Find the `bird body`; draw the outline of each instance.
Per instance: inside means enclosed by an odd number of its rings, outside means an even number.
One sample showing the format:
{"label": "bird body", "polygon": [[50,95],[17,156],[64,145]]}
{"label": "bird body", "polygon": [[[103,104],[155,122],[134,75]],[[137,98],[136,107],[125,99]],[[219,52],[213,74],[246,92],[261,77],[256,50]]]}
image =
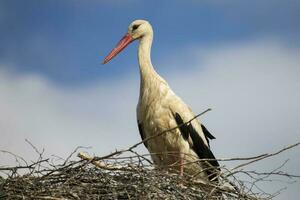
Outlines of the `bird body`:
{"label": "bird body", "polygon": [[[199,175],[203,178],[208,179],[215,177],[215,174],[210,167],[220,167],[216,160],[208,161],[208,163],[198,162],[199,158],[205,158],[216,159],[210,150],[208,138],[215,139],[197,119],[185,124],[195,116],[191,110],[172,90],[164,79],[155,71],[151,62],[151,48],[153,37],[153,31],[151,26],[146,20],[136,20],[129,25],[128,32],[102,63],[105,63],[109,61],[135,39],[139,39],[138,56],[140,75],[140,90],[139,101],[137,107],[137,116],[138,126],[142,139],[153,137],[144,143],[150,153],[155,165],[161,168],[175,170],[183,174],[183,168],[185,173],[192,175]],[[165,134],[159,134],[170,129]],[[173,128],[179,126],[176,130]]]}
{"label": "bird body", "polygon": [[[185,162],[192,162],[200,158],[190,147],[188,142],[184,140],[182,134],[178,128],[155,137],[158,134],[164,131],[172,129],[178,125],[174,117],[175,113],[181,113],[187,121],[193,118],[194,116],[182,100],[177,96],[176,96],[165,82],[161,82],[157,84],[153,84],[157,88],[144,91],[141,96],[137,108],[137,117],[140,130],[143,139],[151,137],[154,138],[145,142],[145,145],[151,154],[151,156],[155,164],[162,168],[172,168],[180,172],[180,159],[184,158]],[[185,171],[191,174],[199,171],[199,163],[193,163],[185,166]],[[193,125],[197,127],[198,123],[192,122]],[[148,98],[148,96],[156,96],[156,98]]]}

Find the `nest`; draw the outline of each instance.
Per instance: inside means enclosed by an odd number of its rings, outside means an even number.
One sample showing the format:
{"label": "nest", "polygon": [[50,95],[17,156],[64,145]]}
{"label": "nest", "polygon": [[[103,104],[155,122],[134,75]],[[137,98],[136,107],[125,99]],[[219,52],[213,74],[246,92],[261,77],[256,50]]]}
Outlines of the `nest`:
{"label": "nest", "polygon": [[[157,170],[145,169],[144,167],[134,166],[126,167],[126,170],[109,170],[83,164],[75,164],[52,171],[52,172],[38,177],[31,175],[18,176],[7,179],[2,184],[2,196],[8,199],[206,199],[210,189],[207,186],[200,183],[196,184],[181,178],[176,174],[170,174]],[[216,194],[211,194],[210,198],[217,199]]]}
{"label": "nest", "polygon": [[[134,145],[127,149],[115,152],[105,156],[99,157],[91,157],[84,153],[79,153],[79,160],[74,161],[74,156],[78,149],[71,154],[67,159],[55,163],[53,159],[43,159],[41,152],[38,160],[30,164],[13,154],[19,161],[19,165],[14,167],[0,167],[0,171],[8,177],[0,178],[0,199],[45,199],[56,200],[79,199],[271,199],[279,193],[269,194],[262,191],[256,192],[253,190],[258,181],[263,181],[273,175],[294,178],[299,178],[299,176],[288,174],[280,171],[281,166],[267,173],[262,173],[247,171],[241,169],[250,164],[278,154],[284,151],[299,145],[299,143],[297,143],[270,154],[263,154],[255,157],[245,158],[218,159],[220,161],[244,161],[230,170],[222,166],[222,172],[219,176],[219,182],[215,183],[206,181],[186,175],[187,176],[179,176],[178,174],[155,168],[149,159],[149,155],[140,155],[133,151]],[[236,177],[240,173],[247,174],[252,178],[252,182],[243,182]],[[199,160],[199,162],[205,162],[205,160]]]}
{"label": "nest", "polygon": [[[101,157],[91,157],[83,152],[78,154],[79,160],[74,158],[75,154],[83,147],[76,148],[66,159],[48,158],[43,158],[43,151],[39,151],[36,147],[26,140],[27,143],[35,150],[38,155],[37,161],[29,163],[21,157],[10,152],[0,150],[0,153],[4,153],[9,154],[15,158],[17,166],[9,167],[0,167],[0,199],[45,199],[49,200],[90,199],[189,199],[243,199],[247,200],[260,199],[270,199],[281,193],[281,189],[271,194],[265,192],[258,187],[258,183],[272,180],[273,176],[291,179],[300,177],[300,176],[290,174],[281,170],[287,161],[281,165],[267,172],[260,172],[257,170],[246,170],[247,166],[262,161],[267,158],[275,156],[300,144],[298,143],[285,147],[273,153],[267,153],[251,157],[216,159],[221,162],[233,162],[237,163],[235,167],[229,168],[224,165],[220,167],[221,171],[218,175],[218,181],[213,182],[209,182],[190,175],[179,176],[178,173],[174,173],[156,168],[152,163],[149,155],[141,155],[134,151],[136,147],[153,138],[166,133],[171,129],[145,139],[125,149],[117,151]],[[190,123],[190,122],[211,109],[207,109],[184,124]],[[195,162],[205,162],[210,161],[207,159],[200,159]],[[239,174],[247,177],[246,181],[241,179]],[[181,125],[173,128],[173,129],[180,128]]]}

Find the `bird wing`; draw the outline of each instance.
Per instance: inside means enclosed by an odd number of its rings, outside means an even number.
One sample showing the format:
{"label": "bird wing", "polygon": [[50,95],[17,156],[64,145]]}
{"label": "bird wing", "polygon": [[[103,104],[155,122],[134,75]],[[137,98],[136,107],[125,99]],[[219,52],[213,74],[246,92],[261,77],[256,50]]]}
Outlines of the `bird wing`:
{"label": "bird wing", "polygon": [[[196,118],[189,123],[184,124],[195,116],[191,110],[179,97],[174,94],[168,96],[173,98],[168,98],[170,107],[177,125],[178,125],[181,133],[184,140],[187,141],[191,149],[197,154],[200,159],[215,159],[214,155],[210,149],[208,141],[208,137],[210,139],[216,138],[202,125],[202,127],[200,123]],[[215,168],[220,169],[219,168],[219,164],[217,160],[210,160],[206,162],[208,162],[210,166],[207,167],[213,166],[215,169],[207,170],[206,171],[210,180],[216,176]]]}
{"label": "bird wing", "polygon": [[[175,120],[183,137],[189,144],[190,148],[192,148],[196,154],[197,154],[200,159],[215,159],[215,157],[209,147],[205,142],[201,136],[199,134],[194,127],[192,123],[185,124],[185,123],[179,113],[175,113]],[[216,173],[215,169],[221,170],[219,168],[219,164],[217,160],[208,160],[207,162],[211,165],[207,166],[206,173],[207,173],[210,180],[216,177]],[[210,168],[213,167],[213,169]]]}
{"label": "bird wing", "polygon": [[[145,135],[142,123],[138,121],[137,120],[138,125],[138,129],[142,140],[144,140],[146,138]],[[148,142],[144,142],[145,147],[148,148],[147,143]]]}
{"label": "bird wing", "polygon": [[[206,145],[204,140],[201,137],[194,127],[192,123],[184,124],[184,122],[181,116],[177,113],[175,113],[175,117],[174,115],[177,124],[184,139],[189,142],[190,147],[195,151],[199,158],[204,159],[215,159],[215,158],[208,145]],[[218,167],[219,165],[217,161],[213,160],[208,162],[213,166]]]}
{"label": "bird wing", "polygon": [[210,146],[209,143],[209,139],[216,139],[206,128],[203,124],[201,124],[201,128],[205,136],[206,140],[208,144],[208,146]]}

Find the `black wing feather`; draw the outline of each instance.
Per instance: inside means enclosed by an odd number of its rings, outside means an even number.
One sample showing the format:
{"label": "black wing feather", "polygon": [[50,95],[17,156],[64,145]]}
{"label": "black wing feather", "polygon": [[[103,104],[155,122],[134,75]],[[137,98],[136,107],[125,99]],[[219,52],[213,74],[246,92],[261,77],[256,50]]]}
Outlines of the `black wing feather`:
{"label": "black wing feather", "polygon": [[[200,136],[196,131],[192,125],[193,124],[189,124],[188,126],[190,134],[191,137],[194,145],[194,149],[197,154],[199,157],[200,158],[215,159],[215,157],[212,152],[208,146],[206,146],[204,142]],[[217,160],[210,160],[212,161],[208,161],[211,165],[215,167],[219,167],[219,164]]]}
{"label": "black wing feather", "polygon": [[[138,121],[138,127],[141,138],[143,140],[146,138],[144,132],[142,123]],[[147,142],[144,142],[144,145],[147,147],[145,148],[149,148],[147,146]]]}
{"label": "black wing feather", "polygon": [[209,140],[210,139],[215,139],[215,138],[206,128],[202,123],[201,126],[201,127],[204,134],[207,142],[210,147]]}
{"label": "black wing feather", "polygon": [[208,137],[210,139],[216,139],[206,128],[202,123],[201,125],[201,129],[202,127],[203,132],[207,138]]}
{"label": "black wing feather", "polygon": [[185,140],[188,140],[190,134],[189,133],[188,127],[184,123],[181,117],[177,112],[175,115],[175,119],[177,124],[179,127],[179,129],[182,135]]}
{"label": "black wing feather", "polygon": [[[193,149],[200,159],[215,159],[215,157],[208,146],[206,146],[203,140],[194,128],[191,123],[185,125],[181,117],[177,112],[175,115],[175,119],[177,124],[184,139],[186,140],[190,137],[193,143],[191,147]],[[215,169],[210,169],[212,170],[206,170],[207,173],[210,180],[214,178],[216,176]],[[217,160],[209,160],[208,163],[215,168],[219,169],[219,164]],[[209,134],[208,138],[213,137],[205,128],[205,129]]]}

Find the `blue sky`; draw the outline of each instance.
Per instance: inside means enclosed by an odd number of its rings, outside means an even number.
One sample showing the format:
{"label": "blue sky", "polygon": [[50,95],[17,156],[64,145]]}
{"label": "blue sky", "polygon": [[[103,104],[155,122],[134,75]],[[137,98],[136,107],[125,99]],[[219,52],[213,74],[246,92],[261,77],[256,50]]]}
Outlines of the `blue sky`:
{"label": "blue sky", "polygon": [[[127,26],[135,19],[147,19],[152,24],[155,36],[152,51],[153,64],[159,73],[165,78],[176,93],[193,108],[194,113],[199,113],[211,106],[214,110],[201,118],[206,127],[218,138],[211,143],[214,154],[219,158],[244,157],[275,151],[286,145],[300,141],[299,129],[300,109],[300,56],[300,2],[295,0],[278,1],[256,0],[245,2],[234,0],[223,1],[211,0],[172,1],[104,0],[28,0],[24,1],[2,0],[0,4],[0,126],[1,134],[0,149],[5,149],[32,160],[35,155],[33,150],[23,140],[28,139],[40,149],[44,148],[46,155],[57,155],[65,157],[77,146],[93,146],[89,153],[100,155],[128,146],[140,140],[136,124],[135,109],[138,100],[139,84],[139,74],[136,54],[137,42],[133,43],[109,63],[103,66],[99,63],[115,45],[127,30]],[[300,169],[299,148],[254,166],[253,169],[262,171],[277,167],[289,157],[290,160],[283,170],[296,174]],[[291,199],[299,194],[299,183],[291,185],[276,199]],[[271,193],[284,186],[278,182],[261,186]],[[11,163],[15,160],[4,156],[0,158],[0,163]],[[145,147],[139,147],[139,152],[146,152]]]}
{"label": "blue sky", "polygon": [[[76,0],[54,1],[41,1],[35,0],[21,1],[12,0],[8,1],[1,1],[1,8],[0,23],[2,28],[0,35],[0,59],[18,73],[34,72],[44,75],[61,84],[73,85],[88,81],[108,78],[115,79],[137,71],[135,67],[136,44],[131,46],[125,53],[119,56],[118,61],[122,66],[109,68],[100,66],[99,62],[125,32],[128,24],[135,19],[140,18],[149,20],[155,29],[155,41],[152,55],[154,62],[166,59],[175,52],[182,51],[183,55],[181,59],[183,63],[191,58],[183,52],[190,46],[199,44],[203,46],[216,45],[221,43],[269,35],[283,38],[291,45],[299,45],[300,28],[298,22],[300,15],[298,1],[254,1],[244,2],[232,0],[225,3],[217,1],[183,1],[177,0],[172,3],[168,1],[139,1],[135,0],[121,1],[96,0],[88,1]],[[175,70],[171,65],[161,70],[167,71]]]}

